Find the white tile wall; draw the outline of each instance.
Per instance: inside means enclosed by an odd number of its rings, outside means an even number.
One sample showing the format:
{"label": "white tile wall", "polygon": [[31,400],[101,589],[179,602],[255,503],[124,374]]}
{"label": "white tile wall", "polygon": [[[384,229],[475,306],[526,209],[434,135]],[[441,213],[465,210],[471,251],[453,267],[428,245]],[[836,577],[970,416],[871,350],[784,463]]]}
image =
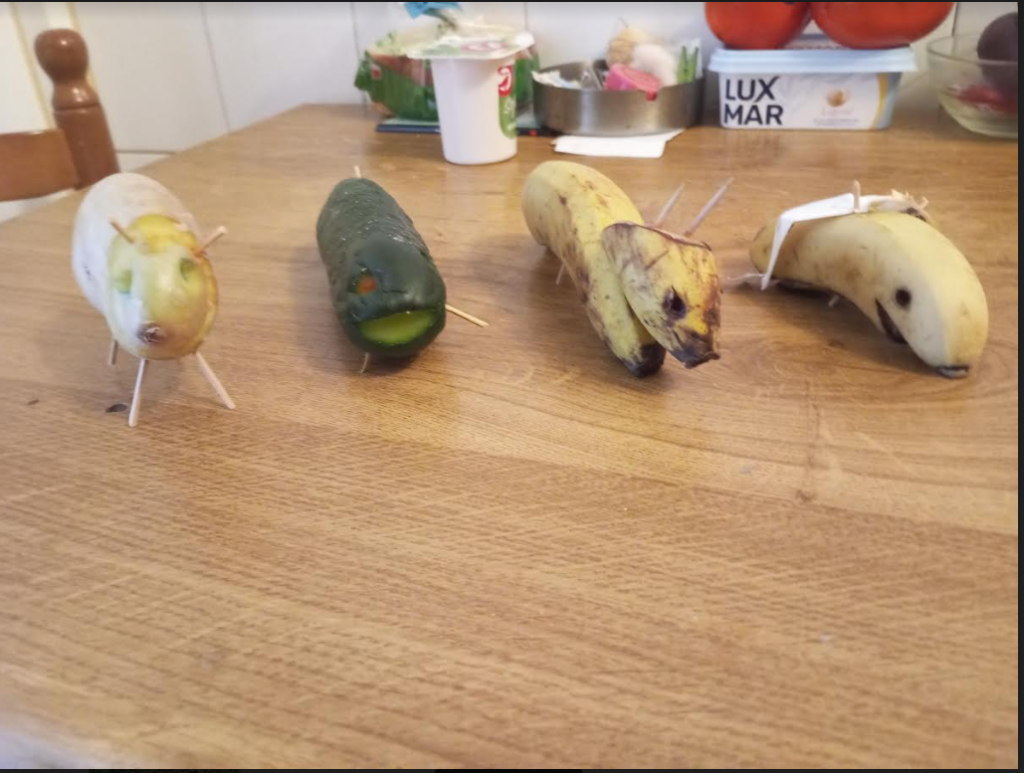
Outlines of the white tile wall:
{"label": "white tile wall", "polygon": [[300,2],[244,3],[213,2],[204,4],[207,23],[230,129],[236,129],[276,114],[304,102],[360,102],[360,94],[353,84],[358,59],[351,4],[340,2]]}
{"label": "white tile wall", "polygon": [[605,54],[609,40],[623,27],[623,22],[652,32],[670,41],[700,37],[706,51],[716,43],[705,22],[703,2],[638,2],[626,3],[594,2],[585,4],[566,2],[527,2],[526,7],[527,25],[536,38],[543,66],[585,59],[600,58]]}
{"label": "white tile wall", "polygon": [[43,107],[42,84],[36,79],[32,63],[26,60],[34,57],[31,51],[32,40],[25,35],[16,6],[11,3],[0,3],[0,133],[41,129],[47,128],[52,123]]}
{"label": "white tile wall", "polygon": [[226,133],[228,127],[213,58],[200,3],[87,2],[75,4],[82,33],[89,47],[93,75],[107,114],[117,149],[132,151],[176,151]]}
{"label": "white tile wall", "polygon": [[998,17],[1011,12],[1017,11],[1018,4],[1014,2],[964,2],[958,4],[956,11],[956,32],[969,34],[982,32],[989,22]]}
{"label": "white tile wall", "polygon": [[[359,55],[371,44],[393,30],[406,28],[427,21],[422,19],[414,22],[403,9],[401,3],[389,2],[351,2],[354,14],[356,39]],[[470,2],[461,4],[465,13],[473,17],[484,17],[494,22],[507,24],[521,28],[526,26],[525,2]]]}

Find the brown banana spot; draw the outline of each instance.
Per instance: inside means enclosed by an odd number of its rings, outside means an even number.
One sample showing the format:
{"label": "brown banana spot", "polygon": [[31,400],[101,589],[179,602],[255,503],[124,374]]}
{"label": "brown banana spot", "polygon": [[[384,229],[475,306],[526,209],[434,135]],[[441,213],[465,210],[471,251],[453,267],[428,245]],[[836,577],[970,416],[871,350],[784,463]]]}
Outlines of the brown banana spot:
{"label": "brown banana spot", "polygon": [[706,305],[703,310],[702,317],[709,331],[716,331],[720,325],[720,301],[716,291],[716,297]]}

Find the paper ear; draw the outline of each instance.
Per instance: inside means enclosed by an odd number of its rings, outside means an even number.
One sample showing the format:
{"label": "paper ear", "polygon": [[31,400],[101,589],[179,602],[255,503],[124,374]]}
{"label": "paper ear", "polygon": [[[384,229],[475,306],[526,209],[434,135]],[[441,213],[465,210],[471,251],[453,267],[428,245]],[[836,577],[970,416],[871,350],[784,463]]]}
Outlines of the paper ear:
{"label": "paper ear", "polygon": [[924,210],[927,205],[927,199],[917,200],[908,194],[893,190],[890,195],[870,195],[856,196],[852,192],[798,206],[785,211],[778,218],[771,251],[767,267],[761,278],[761,289],[767,289],[785,239],[794,224],[799,222],[873,211],[886,211],[907,212],[928,219]]}
{"label": "paper ear", "polygon": [[[761,280],[761,289],[767,289],[783,243],[790,230],[795,223],[805,221],[845,215],[854,213],[854,196],[851,192],[827,199],[815,201],[786,210],[778,217],[769,261]],[[870,197],[861,197],[863,201]]]}

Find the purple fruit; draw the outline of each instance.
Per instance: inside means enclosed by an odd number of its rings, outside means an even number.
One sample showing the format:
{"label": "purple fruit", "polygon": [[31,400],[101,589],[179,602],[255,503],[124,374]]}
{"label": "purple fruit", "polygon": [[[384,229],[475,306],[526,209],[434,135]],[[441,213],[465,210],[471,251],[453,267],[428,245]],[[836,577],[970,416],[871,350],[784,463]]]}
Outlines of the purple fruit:
{"label": "purple fruit", "polygon": [[980,37],[977,48],[978,58],[1003,62],[1013,62],[1015,66],[1003,65],[982,65],[984,78],[1006,96],[1016,95],[1018,91],[1018,75],[1016,65],[1018,58],[1018,14],[1014,12],[997,18],[988,25]]}

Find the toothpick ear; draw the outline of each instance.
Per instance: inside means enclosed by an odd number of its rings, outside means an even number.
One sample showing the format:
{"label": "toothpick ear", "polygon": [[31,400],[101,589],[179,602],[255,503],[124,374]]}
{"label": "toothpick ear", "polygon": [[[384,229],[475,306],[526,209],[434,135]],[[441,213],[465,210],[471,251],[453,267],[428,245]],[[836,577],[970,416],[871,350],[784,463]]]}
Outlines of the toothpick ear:
{"label": "toothpick ear", "polygon": [[214,243],[227,234],[227,229],[223,226],[219,226],[199,245],[192,252],[198,257],[204,255],[207,249],[214,244]]}
{"label": "toothpick ear", "polygon": [[126,229],[115,220],[109,220],[110,224],[126,241],[130,243],[134,243],[134,238],[130,235]]}

